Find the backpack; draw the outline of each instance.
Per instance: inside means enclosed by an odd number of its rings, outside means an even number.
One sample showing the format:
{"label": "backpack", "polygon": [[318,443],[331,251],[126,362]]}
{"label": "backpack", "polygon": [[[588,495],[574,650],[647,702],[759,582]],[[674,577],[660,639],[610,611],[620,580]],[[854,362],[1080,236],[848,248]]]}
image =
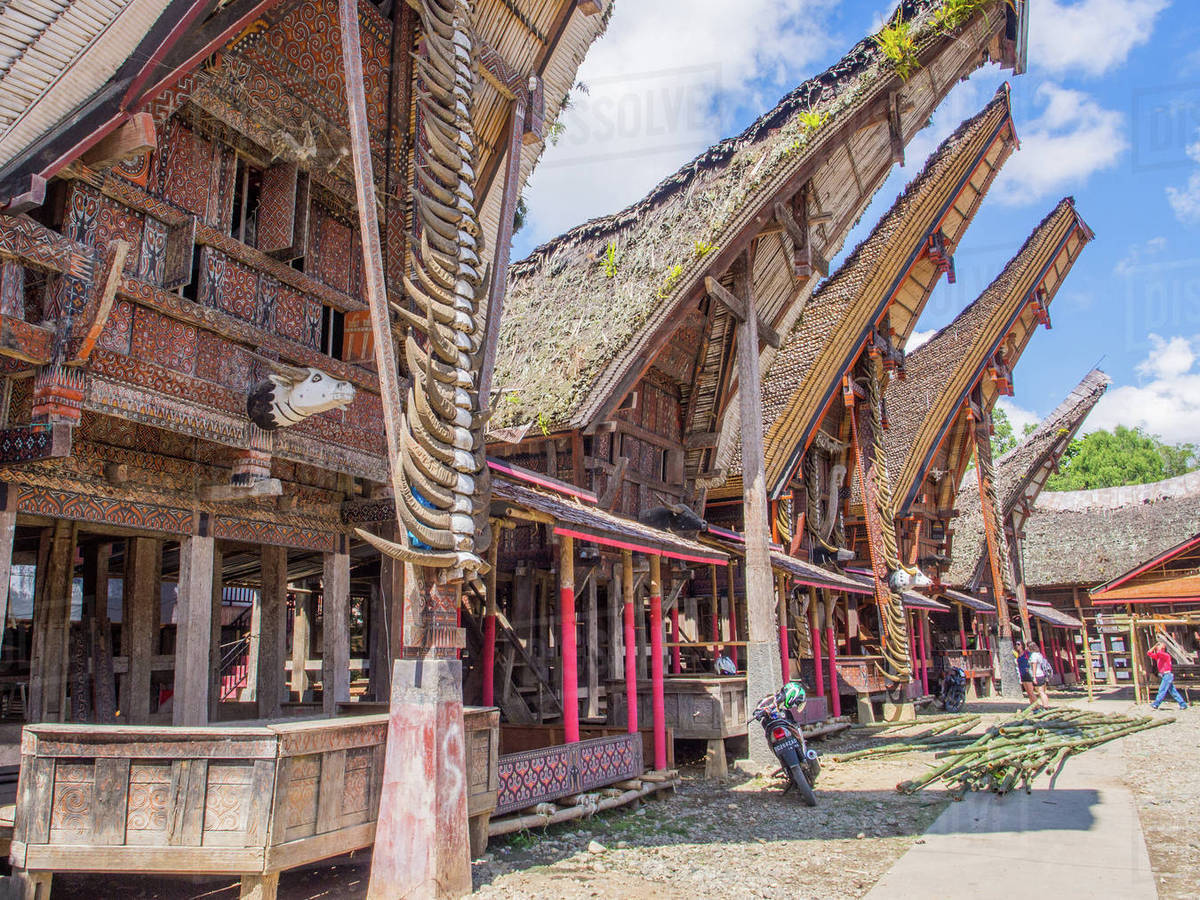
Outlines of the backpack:
{"label": "backpack", "polygon": [[1049,680],[1053,676],[1054,672],[1052,667],[1046,658],[1043,655],[1038,661],[1038,668],[1040,677],[1045,680]]}

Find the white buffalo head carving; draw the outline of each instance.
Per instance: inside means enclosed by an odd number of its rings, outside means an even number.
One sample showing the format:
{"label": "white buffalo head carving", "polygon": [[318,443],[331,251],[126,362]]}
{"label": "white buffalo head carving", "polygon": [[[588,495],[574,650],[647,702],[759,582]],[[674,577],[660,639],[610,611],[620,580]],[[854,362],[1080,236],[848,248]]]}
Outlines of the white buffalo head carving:
{"label": "white buffalo head carving", "polygon": [[275,372],[255,387],[247,398],[247,415],[259,428],[269,431],[295,424],[313,415],[332,409],[349,405],[355,397],[355,389],[349,382],[336,379],[323,371],[310,367],[290,367],[278,365]]}

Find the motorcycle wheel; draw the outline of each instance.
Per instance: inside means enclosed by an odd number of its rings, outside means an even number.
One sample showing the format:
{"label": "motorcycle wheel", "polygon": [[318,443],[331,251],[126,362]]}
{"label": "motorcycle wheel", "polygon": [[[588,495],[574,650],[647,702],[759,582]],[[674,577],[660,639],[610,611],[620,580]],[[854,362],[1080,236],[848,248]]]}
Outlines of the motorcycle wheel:
{"label": "motorcycle wheel", "polygon": [[809,807],[815,807],[816,803],[816,799],[815,794],[805,775],[801,765],[797,764],[788,767],[789,775],[793,784],[797,789],[804,804]]}

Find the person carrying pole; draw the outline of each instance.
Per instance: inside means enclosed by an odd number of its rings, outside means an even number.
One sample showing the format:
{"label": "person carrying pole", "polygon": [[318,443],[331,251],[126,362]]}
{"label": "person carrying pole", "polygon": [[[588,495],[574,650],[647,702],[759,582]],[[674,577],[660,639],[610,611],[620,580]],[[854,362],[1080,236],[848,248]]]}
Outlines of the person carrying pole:
{"label": "person carrying pole", "polygon": [[1173,661],[1166,649],[1165,639],[1160,635],[1152,648],[1148,652],[1148,656],[1155,662],[1160,678],[1160,684],[1157,696],[1151,706],[1156,711],[1168,694],[1179,704],[1180,709],[1186,709],[1188,705],[1174,684],[1173,667]]}

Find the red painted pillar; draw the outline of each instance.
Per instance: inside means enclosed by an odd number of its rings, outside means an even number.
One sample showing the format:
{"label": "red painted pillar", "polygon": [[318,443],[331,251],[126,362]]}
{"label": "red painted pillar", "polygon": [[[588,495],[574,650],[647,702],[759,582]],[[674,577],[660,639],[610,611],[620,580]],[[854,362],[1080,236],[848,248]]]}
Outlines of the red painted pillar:
{"label": "red painted pillar", "polygon": [[827,617],[826,634],[828,650],[828,655],[831,714],[835,717],[841,716],[840,694],[837,677],[836,658],[837,652],[833,613],[833,605],[831,600],[827,608]]}
{"label": "red painted pillar", "polygon": [[815,678],[815,690],[817,696],[825,696],[824,674],[822,660],[822,643],[820,619],[817,609],[815,595],[813,595],[810,604],[812,619],[812,637]]}
{"label": "red painted pillar", "polygon": [[681,649],[679,645],[680,638],[678,604],[670,610],[670,618],[672,635],[671,662],[671,671],[673,675],[677,675],[681,674]]}
{"label": "red painted pillar", "polygon": [[636,668],[636,644],[634,610],[634,586],[632,552],[625,550],[622,554],[622,586],[624,629],[624,660],[627,714],[627,731],[632,734],[638,732],[638,698]]}
{"label": "red painted pillar", "polygon": [[654,768],[659,771],[667,768],[664,684],[662,600],[661,557],[655,555],[650,557],[650,606],[652,705],[654,744]]}
{"label": "red painted pillar", "polygon": [[719,621],[719,597],[717,581],[717,567],[714,563],[710,568],[711,590],[711,637],[714,642],[712,649],[714,663],[719,659],[721,647],[717,644],[720,640]]}
{"label": "red painted pillar", "polygon": [[964,616],[963,609],[961,604],[955,604],[957,613],[957,620],[960,638],[960,648],[965,655],[968,649],[966,633],[964,625]]}
{"label": "red painted pillar", "polygon": [[[731,558],[728,568],[728,594],[729,626],[730,642],[737,642],[738,638],[735,589],[735,581],[734,576],[736,562]],[[731,660],[736,670],[739,666],[739,647],[734,643],[729,648]]]}
{"label": "red painted pillar", "polygon": [[790,661],[789,638],[787,624],[787,590],[786,577],[781,575],[777,580],[778,603],[779,636],[782,670],[782,678],[785,683],[790,680]]}
{"label": "red painted pillar", "polygon": [[563,720],[566,743],[580,741],[579,726],[578,680],[577,665],[577,640],[574,583],[574,557],[573,538],[562,535],[560,547],[560,622],[561,634]]}

